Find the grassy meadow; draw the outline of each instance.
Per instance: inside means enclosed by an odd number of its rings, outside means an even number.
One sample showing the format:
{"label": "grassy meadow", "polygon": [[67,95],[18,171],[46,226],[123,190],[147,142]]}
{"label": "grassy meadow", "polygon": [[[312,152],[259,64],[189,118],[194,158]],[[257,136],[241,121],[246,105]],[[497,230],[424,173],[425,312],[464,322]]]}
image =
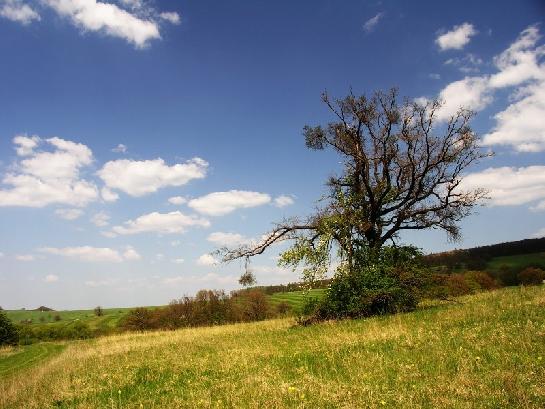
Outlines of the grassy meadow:
{"label": "grassy meadow", "polygon": [[[456,302],[426,302],[414,313],[300,327],[290,318],[251,323],[163,332],[131,333],[65,343],[33,365],[19,365],[17,357],[40,345],[0,350],[0,408],[76,407],[81,408],[249,407],[254,408],[412,407],[493,408],[508,407],[545,408],[545,286],[508,288],[459,298]],[[9,362],[18,367],[6,372]]]}

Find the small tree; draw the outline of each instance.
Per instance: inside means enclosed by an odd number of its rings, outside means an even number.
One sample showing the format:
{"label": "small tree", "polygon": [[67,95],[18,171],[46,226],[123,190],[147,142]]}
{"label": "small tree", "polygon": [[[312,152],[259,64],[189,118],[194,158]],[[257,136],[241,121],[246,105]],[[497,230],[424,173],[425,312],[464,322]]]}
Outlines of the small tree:
{"label": "small tree", "polygon": [[94,312],[96,316],[100,316],[99,317],[104,315],[104,312],[102,307],[101,306],[97,306],[96,308],[95,306]]}
{"label": "small tree", "polygon": [[254,275],[250,270],[246,270],[241,276],[239,279],[239,284],[243,286],[244,287],[248,287],[252,286],[256,284],[256,280]]}
{"label": "small tree", "polygon": [[538,285],[543,283],[545,279],[545,271],[539,268],[533,267],[527,267],[518,273],[518,277],[520,284],[527,285]]}
{"label": "small tree", "polygon": [[19,339],[19,335],[16,327],[15,326],[3,311],[0,311],[0,346],[5,345],[16,345]]}

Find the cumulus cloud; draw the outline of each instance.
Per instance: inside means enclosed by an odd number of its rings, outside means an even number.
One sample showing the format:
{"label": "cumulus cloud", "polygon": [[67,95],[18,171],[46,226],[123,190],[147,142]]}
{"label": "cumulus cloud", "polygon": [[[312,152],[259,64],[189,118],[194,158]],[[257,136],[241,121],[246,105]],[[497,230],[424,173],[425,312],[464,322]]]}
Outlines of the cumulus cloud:
{"label": "cumulus cloud", "polygon": [[288,206],[293,204],[294,202],[293,198],[290,196],[284,195],[280,195],[274,199],[274,204],[275,206],[280,208]]}
{"label": "cumulus cloud", "polygon": [[530,166],[528,167],[507,167],[489,168],[482,171],[468,174],[463,178],[461,189],[485,188],[489,191],[490,203],[493,206],[505,206],[522,205],[534,203],[538,201],[545,201],[545,166]]}
{"label": "cumulus cloud", "polygon": [[263,193],[248,191],[231,190],[224,192],[215,192],[189,201],[188,206],[200,213],[211,216],[221,216],[232,212],[240,208],[250,208],[266,204],[271,201],[270,195]]}
{"label": "cumulus cloud", "polygon": [[182,258],[176,258],[178,259],[174,259],[171,261],[175,264],[182,264],[184,263],[184,259]]}
{"label": "cumulus cloud", "polygon": [[248,243],[253,240],[249,239],[242,235],[237,233],[223,232],[213,232],[208,236],[207,240],[219,246],[235,246]]}
{"label": "cumulus cloud", "polygon": [[452,116],[462,107],[466,109],[477,111],[484,109],[487,105],[491,103],[492,99],[491,93],[488,84],[488,78],[484,77],[465,77],[467,78],[450,83],[440,92],[439,97],[445,104],[440,108],[436,114],[437,120],[442,121],[448,120]]}
{"label": "cumulus cloud", "polygon": [[545,46],[536,47],[536,43],[541,37],[537,26],[530,26],[522,32],[517,39],[510,47],[494,58],[494,63],[499,72],[491,76],[490,81],[490,86],[494,88],[500,88],[517,85],[529,80],[545,80],[545,72],[543,64],[539,64],[540,59],[545,55]]}
{"label": "cumulus cloud", "polygon": [[540,34],[537,26],[531,26],[521,32],[517,39],[505,50],[494,58],[494,66],[498,71],[490,75],[467,77],[449,84],[441,91],[439,96],[446,104],[437,112],[437,120],[445,121],[461,107],[479,111],[483,109],[493,101],[493,93],[499,89],[513,88],[509,99],[510,103],[506,108],[494,116],[495,124],[492,130],[483,136],[483,145],[499,145],[510,146],[519,152],[535,152],[545,150],[545,123],[542,119],[545,115],[545,45],[538,45]]}
{"label": "cumulus cloud", "polygon": [[47,247],[40,248],[39,251],[43,253],[61,256],[87,262],[121,262],[125,260],[135,260],[140,259],[140,255],[131,247],[128,247],[125,251],[121,253],[117,250],[109,248],[103,248],[88,246],[82,246],[78,247],[65,247],[63,248]]}
{"label": "cumulus cloud", "polygon": [[452,49],[461,49],[470,42],[472,36],[476,35],[478,33],[472,24],[466,22],[460,25],[452,27],[453,29],[437,37],[435,41],[439,47],[441,51]]}
{"label": "cumulus cloud", "polygon": [[112,152],[117,153],[126,153],[127,149],[127,146],[123,144],[118,144],[116,147],[111,149]]}
{"label": "cumulus cloud", "polygon": [[37,257],[31,254],[23,254],[21,255],[15,255],[15,259],[18,261],[28,262],[29,261],[34,261],[36,258]]}
{"label": "cumulus cloud", "polygon": [[110,217],[106,212],[102,211],[97,213],[92,216],[91,221],[95,226],[99,227],[103,227],[108,225],[109,223]]}
{"label": "cumulus cloud", "polygon": [[202,266],[213,266],[217,264],[219,262],[210,254],[204,254],[200,256],[199,256],[197,260],[196,259],[196,264]]}
{"label": "cumulus cloud", "polygon": [[[36,137],[26,137],[18,136],[13,139],[18,154],[22,159],[7,173],[3,176],[2,184],[12,187],[0,189],[0,206],[11,206],[42,207],[52,204],[62,204],[81,207],[98,198],[98,190],[95,184],[80,178],[80,170],[93,162],[92,151],[85,145],[56,137],[43,140]],[[36,151],[39,144],[53,150],[49,151],[44,150]]]}
{"label": "cumulus cloud", "polygon": [[179,25],[181,21],[179,14],[176,12],[163,12],[159,14],[160,18],[171,23],[175,25]]}
{"label": "cumulus cloud", "polygon": [[155,192],[161,188],[169,186],[181,186],[194,179],[201,179],[205,177],[209,163],[200,158],[194,158],[184,163],[179,163],[172,166],[166,165],[163,159],[159,158],[154,160],[148,160],[140,161],[123,159],[107,162],[97,173],[109,189],[116,189],[124,192],[132,196],[141,196]]}
{"label": "cumulus cloud", "polygon": [[34,21],[39,21],[41,18],[37,11],[28,5],[19,0],[3,0],[0,4],[0,16],[8,19],[12,21],[27,25]]}
{"label": "cumulus cloud", "polygon": [[101,32],[111,36],[121,38],[134,45],[138,48],[145,48],[151,40],[160,39],[159,25],[153,20],[142,18],[123,9],[112,3],[107,3],[94,0],[44,0],[44,3],[49,6],[61,16],[68,19],[76,26],[86,31],[90,31]]}
{"label": "cumulus cloud", "polygon": [[15,146],[15,149],[18,156],[27,156],[33,154],[33,150],[37,147],[41,140],[38,136],[34,135],[29,137],[25,135],[17,135],[12,140]]}
{"label": "cumulus cloud", "polygon": [[373,17],[367,20],[363,25],[363,29],[368,33],[374,30],[383,16],[384,14],[383,12],[379,12]]}
{"label": "cumulus cloud", "polygon": [[186,232],[187,228],[195,226],[207,227],[211,224],[208,220],[194,216],[185,215],[178,211],[163,213],[154,212],[140,216],[133,220],[128,220],[122,225],[115,226],[111,229],[113,234],[124,235],[128,235],[151,232],[161,234],[173,234]]}
{"label": "cumulus cloud", "polygon": [[101,188],[101,195],[102,199],[106,202],[114,202],[118,200],[119,199],[119,195],[117,193],[106,187]]}
{"label": "cumulus cloud", "polygon": [[188,200],[181,196],[176,196],[168,199],[168,201],[170,204],[177,205],[181,205],[186,203],[187,201]]}
{"label": "cumulus cloud", "polygon": [[62,208],[64,209],[59,209],[55,210],[55,214],[59,217],[66,220],[74,220],[82,216],[84,212],[80,209],[75,208],[71,209],[66,209]]}
{"label": "cumulus cloud", "polygon": [[45,276],[44,281],[45,282],[49,283],[56,282],[60,279],[59,278],[57,275],[53,274],[49,274]]}
{"label": "cumulus cloud", "polygon": [[508,145],[513,147],[516,151],[525,152],[536,152],[545,150],[545,81],[530,85],[520,92],[521,98],[494,116],[496,123],[491,132],[483,136],[483,143],[486,145]]}

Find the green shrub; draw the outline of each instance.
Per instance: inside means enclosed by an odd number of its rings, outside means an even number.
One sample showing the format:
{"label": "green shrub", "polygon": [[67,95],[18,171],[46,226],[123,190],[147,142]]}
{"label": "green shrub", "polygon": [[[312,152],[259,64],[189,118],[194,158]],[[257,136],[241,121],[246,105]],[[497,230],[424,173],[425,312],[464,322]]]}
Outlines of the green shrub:
{"label": "green shrub", "polygon": [[337,272],[326,292],[326,296],[316,307],[314,312],[309,319],[314,320],[365,317],[369,316],[411,311],[415,309],[422,294],[423,280],[423,274],[419,264],[421,254],[415,247],[388,247],[381,249],[380,254],[360,254],[357,263],[358,267],[351,271],[341,268]]}
{"label": "green shrub", "polygon": [[19,340],[19,334],[17,328],[11,321],[3,311],[0,311],[0,346],[5,345],[16,345]]}

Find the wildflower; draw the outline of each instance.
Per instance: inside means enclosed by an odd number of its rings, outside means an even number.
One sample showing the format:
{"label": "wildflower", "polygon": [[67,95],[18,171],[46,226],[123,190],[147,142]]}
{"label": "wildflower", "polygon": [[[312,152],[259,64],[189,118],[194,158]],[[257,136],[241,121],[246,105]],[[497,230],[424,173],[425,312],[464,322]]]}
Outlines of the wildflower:
{"label": "wildflower", "polygon": [[386,402],[383,400],[381,400],[380,403],[383,407],[384,406],[386,405]]}
{"label": "wildflower", "polygon": [[293,392],[297,391],[297,388],[293,387],[294,386],[289,386],[288,389],[289,392]]}

